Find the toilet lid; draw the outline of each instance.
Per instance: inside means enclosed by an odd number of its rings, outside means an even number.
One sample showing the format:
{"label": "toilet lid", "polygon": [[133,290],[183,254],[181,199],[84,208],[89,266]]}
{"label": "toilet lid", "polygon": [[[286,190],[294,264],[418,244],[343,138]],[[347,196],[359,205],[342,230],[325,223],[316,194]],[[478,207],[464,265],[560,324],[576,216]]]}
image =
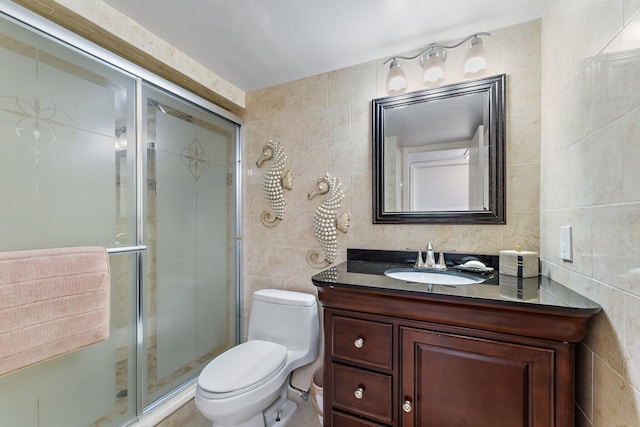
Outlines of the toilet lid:
{"label": "toilet lid", "polygon": [[212,393],[227,393],[253,386],[265,381],[285,364],[287,357],[287,350],[285,346],[271,342],[259,340],[251,340],[230,349],[218,356],[205,367],[199,376],[198,383],[201,388]]}

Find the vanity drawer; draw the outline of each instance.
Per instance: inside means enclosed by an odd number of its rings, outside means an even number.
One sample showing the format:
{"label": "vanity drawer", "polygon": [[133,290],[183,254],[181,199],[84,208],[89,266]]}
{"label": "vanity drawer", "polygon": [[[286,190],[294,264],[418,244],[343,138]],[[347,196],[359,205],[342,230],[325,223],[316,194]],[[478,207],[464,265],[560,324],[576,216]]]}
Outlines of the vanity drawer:
{"label": "vanity drawer", "polygon": [[367,320],[338,316],[333,316],[333,349],[332,356],[382,369],[392,369],[393,352],[392,345],[393,326],[391,324]]}
{"label": "vanity drawer", "polygon": [[376,423],[360,418],[350,415],[338,412],[339,411],[332,411],[333,427],[385,427],[384,425]]}
{"label": "vanity drawer", "polygon": [[373,372],[336,363],[332,363],[332,380],[333,388],[332,393],[333,399],[332,404],[355,413],[384,422],[392,422],[392,376]]}

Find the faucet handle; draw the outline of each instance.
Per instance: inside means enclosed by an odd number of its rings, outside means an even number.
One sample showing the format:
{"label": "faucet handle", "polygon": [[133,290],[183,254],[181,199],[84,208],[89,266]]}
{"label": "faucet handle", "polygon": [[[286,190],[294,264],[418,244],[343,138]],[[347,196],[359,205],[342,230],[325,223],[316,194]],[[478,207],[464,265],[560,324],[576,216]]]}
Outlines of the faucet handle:
{"label": "faucet handle", "polygon": [[416,260],[413,267],[416,269],[424,269],[425,267],[425,265],[422,257],[422,253],[420,249],[416,249],[406,248],[409,250],[413,250],[417,251],[417,255]]}
{"label": "faucet handle", "polygon": [[439,270],[443,270],[441,271],[447,270],[446,262],[445,260],[444,251],[441,251],[439,254],[438,260],[436,265],[435,266],[436,269]]}

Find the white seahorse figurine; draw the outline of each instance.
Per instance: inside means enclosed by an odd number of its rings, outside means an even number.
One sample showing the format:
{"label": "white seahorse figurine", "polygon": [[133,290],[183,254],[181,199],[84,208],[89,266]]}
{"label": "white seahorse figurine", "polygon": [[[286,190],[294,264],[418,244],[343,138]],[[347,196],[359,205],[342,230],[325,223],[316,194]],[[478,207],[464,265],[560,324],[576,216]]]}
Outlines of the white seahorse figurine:
{"label": "white seahorse figurine", "polygon": [[268,203],[274,212],[273,217],[271,212],[265,211],[261,214],[261,221],[264,226],[271,228],[276,226],[284,219],[285,211],[285,201],[283,189],[292,190],[292,176],[290,171],[284,172],[287,158],[283,148],[278,141],[269,140],[269,143],[262,148],[262,156],[255,162],[258,168],[265,162],[273,159],[273,163],[269,168],[263,179],[263,190]]}
{"label": "white seahorse figurine", "polygon": [[337,230],[347,234],[349,227],[349,215],[344,211],[339,217],[337,213],[341,205],[341,201],[345,196],[342,190],[342,186],[339,178],[331,178],[328,173],[324,178],[319,179],[314,190],[308,194],[309,201],[318,195],[329,193],[325,200],[316,210],[313,217],[313,222],[314,234],[325,254],[325,259],[320,262],[320,255],[317,251],[311,250],[307,252],[306,258],[309,265],[315,268],[321,269],[329,266],[336,258],[338,245],[337,242]]}

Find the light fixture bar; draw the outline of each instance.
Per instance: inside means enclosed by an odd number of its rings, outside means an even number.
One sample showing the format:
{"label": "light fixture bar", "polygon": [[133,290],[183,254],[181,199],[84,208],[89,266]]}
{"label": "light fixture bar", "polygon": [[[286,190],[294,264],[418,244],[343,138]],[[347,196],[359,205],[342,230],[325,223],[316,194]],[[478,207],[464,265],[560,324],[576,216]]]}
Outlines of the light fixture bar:
{"label": "light fixture bar", "polygon": [[426,52],[431,49],[435,49],[439,48],[448,50],[457,48],[466,42],[476,37],[481,36],[490,36],[492,33],[484,32],[478,32],[480,33],[475,33],[467,37],[458,43],[451,45],[444,45],[433,43],[429,45],[422,49],[419,53],[415,55],[410,57],[404,56],[394,56],[384,61],[383,64],[384,65],[391,61],[399,59],[408,60],[413,60],[421,56]]}
{"label": "light fixture bar", "polygon": [[446,58],[446,50],[454,49],[470,41],[469,50],[465,56],[463,68],[463,72],[465,76],[473,76],[481,74],[486,68],[486,54],[480,36],[490,36],[492,33],[484,32],[479,32],[473,34],[454,44],[444,44],[432,43],[420,50],[416,55],[410,56],[394,56],[385,60],[383,66],[390,62],[389,72],[387,79],[387,91],[390,93],[401,93],[405,91],[408,85],[406,76],[400,65],[399,60],[411,61],[420,58],[420,62],[423,68],[423,80],[425,84],[439,84],[444,78],[444,62]]}

